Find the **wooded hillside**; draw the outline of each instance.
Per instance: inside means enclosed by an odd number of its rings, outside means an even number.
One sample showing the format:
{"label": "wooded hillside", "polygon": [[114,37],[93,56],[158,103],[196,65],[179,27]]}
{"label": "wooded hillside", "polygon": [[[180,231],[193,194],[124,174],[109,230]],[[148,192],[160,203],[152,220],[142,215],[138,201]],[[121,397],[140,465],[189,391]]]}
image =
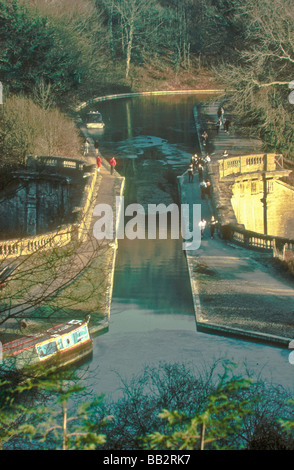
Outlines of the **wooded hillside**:
{"label": "wooded hillside", "polygon": [[[62,110],[67,110],[79,100],[102,94],[150,89],[177,88],[211,88],[212,83],[227,90],[240,124],[249,131],[261,137],[265,142],[268,150],[275,150],[293,159],[293,105],[288,101],[289,84],[294,78],[294,6],[292,0],[246,0],[120,0],[0,0],[0,78],[4,86],[4,98],[11,94],[24,95],[43,109],[56,106]],[[3,134],[0,140],[0,148],[3,144]]]}

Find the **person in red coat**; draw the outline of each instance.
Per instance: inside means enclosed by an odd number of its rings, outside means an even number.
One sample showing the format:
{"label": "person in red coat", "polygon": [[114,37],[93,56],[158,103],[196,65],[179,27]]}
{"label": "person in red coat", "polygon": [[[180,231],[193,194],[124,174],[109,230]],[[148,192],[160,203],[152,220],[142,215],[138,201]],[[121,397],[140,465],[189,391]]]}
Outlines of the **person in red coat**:
{"label": "person in red coat", "polygon": [[99,155],[96,157],[97,167],[97,172],[99,172],[101,167],[102,161],[101,162],[101,158]]}
{"label": "person in red coat", "polygon": [[113,174],[116,164],[116,161],[114,157],[112,157],[109,162],[111,169],[111,174]]}

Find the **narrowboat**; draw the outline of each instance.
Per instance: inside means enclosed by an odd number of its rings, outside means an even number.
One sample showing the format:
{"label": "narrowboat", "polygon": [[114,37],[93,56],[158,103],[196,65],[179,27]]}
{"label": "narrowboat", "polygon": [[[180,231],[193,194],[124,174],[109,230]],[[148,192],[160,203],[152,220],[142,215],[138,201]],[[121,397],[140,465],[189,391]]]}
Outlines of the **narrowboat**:
{"label": "narrowboat", "polygon": [[83,359],[92,354],[92,340],[90,336],[88,325],[89,319],[86,321],[74,320],[55,326],[37,334],[23,337],[2,345],[2,364],[1,368],[10,371],[17,371],[32,370],[38,375],[43,374],[42,370],[47,372],[62,367],[66,366]]}
{"label": "narrowboat", "polygon": [[100,129],[104,128],[105,124],[103,121],[101,113],[98,111],[92,111],[86,114],[86,127],[89,129]]}

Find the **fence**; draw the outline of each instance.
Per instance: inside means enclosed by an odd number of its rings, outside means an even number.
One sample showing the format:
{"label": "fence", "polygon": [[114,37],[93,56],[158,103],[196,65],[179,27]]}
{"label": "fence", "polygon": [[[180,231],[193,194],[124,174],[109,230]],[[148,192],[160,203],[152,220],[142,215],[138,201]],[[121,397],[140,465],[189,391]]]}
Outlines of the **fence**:
{"label": "fence", "polygon": [[48,250],[54,247],[58,247],[66,245],[71,239],[72,235],[74,231],[74,225],[70,225],[62,228],[58,230],[41,235],[33,237],[21,239],[4,241],[0,243],[0,259],[10,258],[32,254],[32,253],[42,249]]}
{"label": "fence", "polygon": [[286,259],[286,253],[288,257],[293,257],[294,251],[294,239],[289,239],[281,237],[266,235],[251,231],[244,229],[246,228],[239,227],[233,224],[229,224],[221,227],[222,234],[224,238],[236,243],[242,245],[247,248],[255,249],[259,249],[272,252],[273,256],[282,259]]}

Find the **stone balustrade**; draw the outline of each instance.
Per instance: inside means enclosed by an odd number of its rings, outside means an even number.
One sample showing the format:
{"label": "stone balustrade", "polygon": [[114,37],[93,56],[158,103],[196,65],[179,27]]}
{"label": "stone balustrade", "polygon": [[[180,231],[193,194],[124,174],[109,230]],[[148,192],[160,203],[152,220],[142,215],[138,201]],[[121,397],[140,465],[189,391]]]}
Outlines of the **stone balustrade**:
{"label": "stone balustrade", "polygon": [[34,161],[40,163],[45,166],[50,167],[62,168],[69,169],[73,169],[79,171],[83,171],[85,162],[85,160],[66,157],[52,156],[31,156],[31,155],[27,157],[27,165],[30,166]]}
{"label": "stone balustrade", "polygon": [[277,161],[281,159],[280,155],[267,153],[269,154],[264,154],[246,155],[230,157],[224,157],[218,160],[219,166],[219,177],[223,178],[227,176],[232,175],[243,173],[249,173],[261,171],[275,171],[277,166]]}
{"label": "stone balustrade", "polygon": [[270,235],[266,235],[259,233],[247,230],[240,226],[232,224],[228,224],[221,227],[222,234],[224,238],[236,243],[242,245],[247,248],[254,249],[261,249],[267,251],[272,252],[273,256],[285,259],[286,252],[290,252],[292,258],[294,251],[294,239],[289,239]]}
{"label": "stone balustrade", "polygon": [[45,234],[27,238],[19,239],[7,240],[0,243],[0,259],[2,260],[7,258],[11,258],[28,255],[40,250],[46,250],[51,249],[55,247],[60,247],[65,245],[71,241],[73,232],[75,231],[75,225],[69,225],[52,232],[49,232]]}

